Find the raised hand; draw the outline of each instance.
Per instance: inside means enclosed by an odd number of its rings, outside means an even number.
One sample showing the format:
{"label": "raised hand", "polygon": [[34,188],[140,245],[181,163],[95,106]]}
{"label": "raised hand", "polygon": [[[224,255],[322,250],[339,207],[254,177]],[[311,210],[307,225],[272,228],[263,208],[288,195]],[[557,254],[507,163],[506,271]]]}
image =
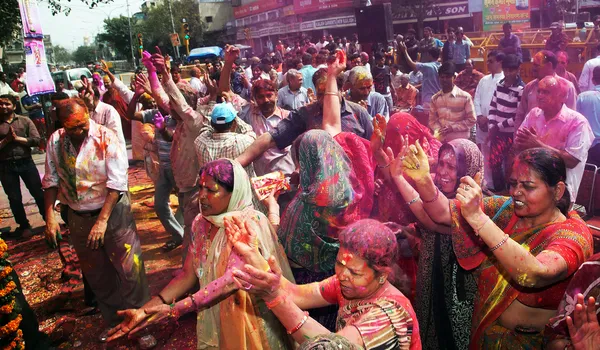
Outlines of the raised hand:
{"label": "raised hand", "polygon": [[584,297],[581,293],[576,295],[577,301],[573,314],[573,318],[567,316],[566,320],[573,347],[576,350],[589,350],[596,349],[600,341],[600,325],[598,321],[598,317],[596,312],[595,297],[589,297],[587,304],[584,301]]}
{"label": "raised hand", "polygon": [[429,163],[427,155],[421,146],[419,141],[417,139],[415,145],[410,145],[406,155],[402,162],[403,162],[403,166],[404,172],[407,176],[417,182],[423,180],[428,177],[430,172]]}
{"label": "raised hand", "polygon": [[[409,149],[408,141],[408,137],[401,136],[401,148],[398,154],[394,159],[393,153],[389,155],[391,156],[390,175],[395,178],[403,175],[404,167],[403,162]],[[390,152],[392,150],[388,148]]]}
{"label": "raised hand", "polygon": [[204,76],[204,82],[207,88],[207,95],[212,96],[216,97],[218,93],[218,85],[215,80],[211,79],[208,73],[205,72],[203,76]]}
{"label": "raised hand", "polygon": [[137,75],[135,79],[136,87],[136,93],[142,94],[145,92],[149,94],[151,94],[151,85],[149,81],[147,76],[142,73]]}
{"label": "raised hand", "polygon": [[312,88],[308,88],[307,91],[308,98],[311,104],[312,103],[318,100],[315,94],[313,89]]}
{"label": "raised hand", "polygon": [[157,111],[153,118],[153,122],[155,126],[158,130],[163,130],[165,127],[165,119],[161,112],[159,111]]}
{"label": "raised hand", "polygon": [[481,210],[481,204],[483,196],[480,184],[482,180],[482,174],[478,172],[474,179],[469,176],[462,177],[460,181],[461,181],[456,193],[456,198],[461,204],[461,215],[466,219],[480,214]]}
{"label": "raised hand", "polygon": [[382,115],[378,114],[372,120],[374,130],[371,137],[370,143],[371,149],[374,153],[380,151],[382,148],[385,140],[387,125],[387,121]]}
{"label": "raised hand", "polygon": [[107,63],[103,60],[101,60],[101,65],[100,69],[105,73],[109,73],[109,68]]}
{"label": "raised hand", "polygon": [[240,52],[239,48],[233,45],[227,45],[225,49],[225,53],[224,58],[226,63],[234,63],[234,62],[239,56]]}
{"label": "raised hand", "polygon": [[268,261],[268,265],[265,269],[260,269],[248,264],[244,266],[243,270],[235,269],[233,271],[234,277],[244,285],[250,286],[243,289],[253,294],[257,295],[267,301],[274,299],[281,290],[281,269],[273,256],[271,256]]}
{"label": "raised hand", "polygon": [[148,71],[149,72],[156,71],[156,69],[152,61],[152,55],[147,51],[143,51],[142,54],[142,63],[146,68]]}
{"label": "raised hand", "polygon": [[337,49],[335,55],[335,59],[331,62],[328,63],[328,75],[332,75],[337,77],[337,75],[338,75],[346,69],[346,61],[347,61],[345,52],[344,51]]}

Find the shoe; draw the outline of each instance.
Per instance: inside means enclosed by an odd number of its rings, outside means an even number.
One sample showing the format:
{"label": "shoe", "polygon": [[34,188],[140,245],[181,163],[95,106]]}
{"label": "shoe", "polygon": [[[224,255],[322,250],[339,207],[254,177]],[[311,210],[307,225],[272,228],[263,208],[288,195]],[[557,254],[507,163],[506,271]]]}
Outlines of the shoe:
{"label": "shoe", "polygon": [[165,252],[169,252],[175,249],[181,245],[182,243],[183,242],[178,242],[174,240],[169,240],[171,241],[166,242],[164,246],[162,248]]}
{"label": "shoe", "polygon": [[27,225],[28,226],[20,226],[12,232],[2,234],[2,239],[6,240],[9,239],[19,240],[19,239],[23,238],[24,234],[26,234],[30,235],[32,231],[31,230],[31,226]]}

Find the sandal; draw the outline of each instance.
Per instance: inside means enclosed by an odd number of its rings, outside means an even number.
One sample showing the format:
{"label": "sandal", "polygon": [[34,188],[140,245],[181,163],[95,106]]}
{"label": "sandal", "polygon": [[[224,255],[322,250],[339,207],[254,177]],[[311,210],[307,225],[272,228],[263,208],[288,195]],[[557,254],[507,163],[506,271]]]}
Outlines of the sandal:
{"label": "sandal", "polygon": [[166,242],[164,246],[162,247],[164,251],[169,252],[175,249],[181,245],[183,243],[173,240],[169,240],[171,241]]}

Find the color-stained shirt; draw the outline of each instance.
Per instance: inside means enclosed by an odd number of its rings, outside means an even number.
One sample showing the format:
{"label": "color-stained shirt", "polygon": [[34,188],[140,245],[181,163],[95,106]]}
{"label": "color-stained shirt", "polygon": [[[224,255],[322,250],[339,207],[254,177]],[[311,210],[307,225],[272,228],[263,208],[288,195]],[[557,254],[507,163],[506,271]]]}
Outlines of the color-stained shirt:
{"label": "color-stained shirt", "polygon": [[416,88],[409,83],[406,87],[399,86],[396,90],[396,106],[402,109],[408,109],[416,106],[416,97],[418,92]]}
{"label": "color-stained shirt", "polygon": [[287,110],[296,110],[300,108],[309,103],[309,100],[307,90],[305,87],[301,86],[299,90],[295,92],[291,91],[288,85],[278,90],[277,102],[277,106],[283,108]]}
{"label": "color-stained shirt", "polygon": [[574,168],[567,168],[567,178],[566,183],[571,197],[571,202],[575,201],[583,174],[589,148],[594,140],[594,136],[589,123],[585,117],[579,113],[564,105],[559,113],[553,118],[547,121],[542,110],[537,107],[532,109],[523,122],[520,128],[534,128],[539,140],[551,147],[568,152],[568,153],[580,161]]}
{"label": "color-stained shirt", "polygon": [[[308,130],[322,128],[323,114],[322,106],[318,103],[312,103],[292,113],[286,118],[282,119],[274,129],[269,131],[276,144],[279,149],[284,149],[292,144],[297,137]],[[342,131],[354,133],[363,138],[370,140],[373,130],[371,119],[366,108],[342,98],[341,107],[341,117]]]}
{"label": "color-stained shirt", "polygon": [[[295,170],[295,166],[292,158],[291,149],[291,145],[282,149],[276,147],[268,149],[260,157],[253,161],[255,173],[259,176],[272,172],[281,171],[288,176],[292,174]],[[273,131],[281,121],[289,116],[290,112],[282,108],[276,107],[274,113],[270,117],[265,118],[259,109],[249,104],[243,111],[240,116],[244,121],[250,125],[258,137],[264,133]]]}
{"label": "color-stained shirt", "polygon": [[90,112],[90,119],[100,125],[104,126],[115,133],[126,159],[127,159],[127,154],[126,145],[121,122],[121,118],[115,108],[99,100],[96,108]]}
{"label": "color-stained shirt", "polygon": [[432,96],[442,89],[439,82],[438,73],[439,67],[442,65],[438,62],[434,62],[420,63],[419,61],[416,65],[417,70],[421,72],[423,77],[422,79],[421,96],[422,103],[424,107],[428,108],[431,102]]}
{"label": "color-stained shirt", "polygon": [[444,142],[459,138],[469,139],[471,128],[476,124],[476,118],[472,99],[470,94],[462,90],[455,85],[452,90],[448,93],[440,91],[433,96],[431,100],[430,116],[429,121],[429,126],[434,132],[445,126],[449,126],[452,131],[442,136]]}
{"label": "color-stained shirt", "polygon": [[29,118],[15,114],[12,121],[8,123],[4,121],[0,121],[0,143],[9,134],[11,126],[17,136],[26,138],[28,142],[24,145],[14,141],[10,142],[0,149],[0,161],[25,159],[31,157],[31,147],[39,146],[40,140],[40,136],[34,123]]}
{"label": "color-stained shirt", "polygon": [[587,91],[582,93],[578,96],[577,103],[577,111],[583,115],[588,121],[594,134],[595,138],[592,147],[600,143],[600,85],[597,85],[593,91]]}
{"label": "color-stained shirt", "polygon": [[[535,79],[527,84],[524,89],[522,98],[515,117],[515,128],[518,129],[525,117],[533,108],[538,107],[537,95],[538,91],[539,79]],[[576,110],[576,100],[577,94],[575,88],[571,82],[555,74],[556,78],[560,79],[569,86],[569,90],[565,104],[569,109]]]}
{"label": "color-stained shirt", "polygon": [[53,188],[58,188],[60,201],[76,211],[93,211],[103,207],[109,189],[124,192],[128,190],[128,161],[121,151],[116,134],[107,128],[94,122],[90,118],[88,135],[84,140],[78,153],[64,130],[60,129],[54,132],[49,138],[46,156],[45,171],[42,183],[44,189]]}
{"label": "color-stained shirt", "polygon": [[455,85],[464,91],[468,93],[473,97],[475,96],[475,92],[480,81],[484,76],[484,74],[474,69],[471,74],[466,73],[466,70],[461,71],[457,76],[455,80]]}

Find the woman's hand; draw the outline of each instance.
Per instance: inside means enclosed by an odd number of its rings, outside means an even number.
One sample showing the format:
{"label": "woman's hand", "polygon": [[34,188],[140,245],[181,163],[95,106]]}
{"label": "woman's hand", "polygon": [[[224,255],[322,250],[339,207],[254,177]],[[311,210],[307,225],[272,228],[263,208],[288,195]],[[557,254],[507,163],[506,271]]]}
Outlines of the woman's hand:
{"label": "woman's hand", "polygon": [[271,256],[268,261],[268,269],[258,269],[251,265],[245,265],[243,270],[235,269],[233,271],[233,276],[244,285],[243,289],[262,298],[266,301],[270,301],[276,298],[281,289],[281,269],[273,256]]}
{"label": "woman's hand", "polygon": [[165,304],[162,304],[146,308],[141,311],[145,313],[146,317],[139,325],[129,332],[129,338],[130,338],[141,330],[151,325],[163,325],[167,324],[172,320],[178,319],[178,315],[174,312],[172,312],[171,306]]}
{"label": "woman's hand", "polygon": [[400,150],[398,154],[395,158],[391,157],[390,173],[391,177],[395,178],[403,176],[403,162],[409,149],[408,141],[408,137],[401,136],[401,146]]}
{"label": "woman's hand", "polygon": [[343,51],[338,49],[335,53],[335,59],[332,61],[328,63],[328,75],[336,77],[346,69],[346,55]]}
{"label": "woman's hand", "polygon": [[573,318],[567,316],[566,320],[570,335],[573,347],[576,350],[591,350],[597,348],[598,344],[600,344],[600,326],[598,321],[598,317],[596,313],[595,298],[590,296],[586,306],[583,294],[577,294],[577,303],[573,314]]}
{"label": "woman's hand", "polygon": [[373,131],[370,142],[371,149],[374,153],[382,151],[382,149],[386,136],[387,122],[383,116],[378,113],[372,120],[373,127]]}
{"label": "woman's hand", "polygon": [[481,183],[481,173],[477,173],[474,179],[469,176],[462,177],[461,182],[457,190],[456,198],[458,199],[461,205],[461,215],[468,221],[473,218],[482,214],[481,204],[483,196],[481,188],[479,184]]}
{"label": "woman's hand", "polygon": [[120,324],[109,330],[107,342],[110,342],[130,333],[130,331],[137,327],[140,323],[144,321],[148,315],[144,311],[144,309],[140,308],[138,309],[129,309],[125,310],[117,311],[118,316],[124,317],[124,320]]}
{"label": "woman's hand", "polygon": [[243,220],[236,216],[224,219],[225,231],[228,237],[229,242],[246,263],[254,265],[259,267],[263,267],[267,265],[266,262],[260,253],[258,247],[258,237],[252,225],[248,222],[250,219]]}
{"label": "woman's hand", "polygon": [[317,101],[317,98],[315,94],[313,89],[312,88],[308,88],[307,90],[307,94],[309,101],[309,103],[313,103]]}
{"label": "woman's hand", "polygon": [[268,196],[262,200],[261,201],[262,204],[268,209],[267,213],[277,213],[278,214],[280,209],[277,201],[279,196],[281,192],[274,188]]}
{"label": "woman's hand", "polygon": [[429,163],[427,155],[421,146],[418,139],[414,145],[410,145],[406,155],[402,162],[403,164],[404,174],[405,174],[416,182],[422,181],[430,176],[430,170]]}

